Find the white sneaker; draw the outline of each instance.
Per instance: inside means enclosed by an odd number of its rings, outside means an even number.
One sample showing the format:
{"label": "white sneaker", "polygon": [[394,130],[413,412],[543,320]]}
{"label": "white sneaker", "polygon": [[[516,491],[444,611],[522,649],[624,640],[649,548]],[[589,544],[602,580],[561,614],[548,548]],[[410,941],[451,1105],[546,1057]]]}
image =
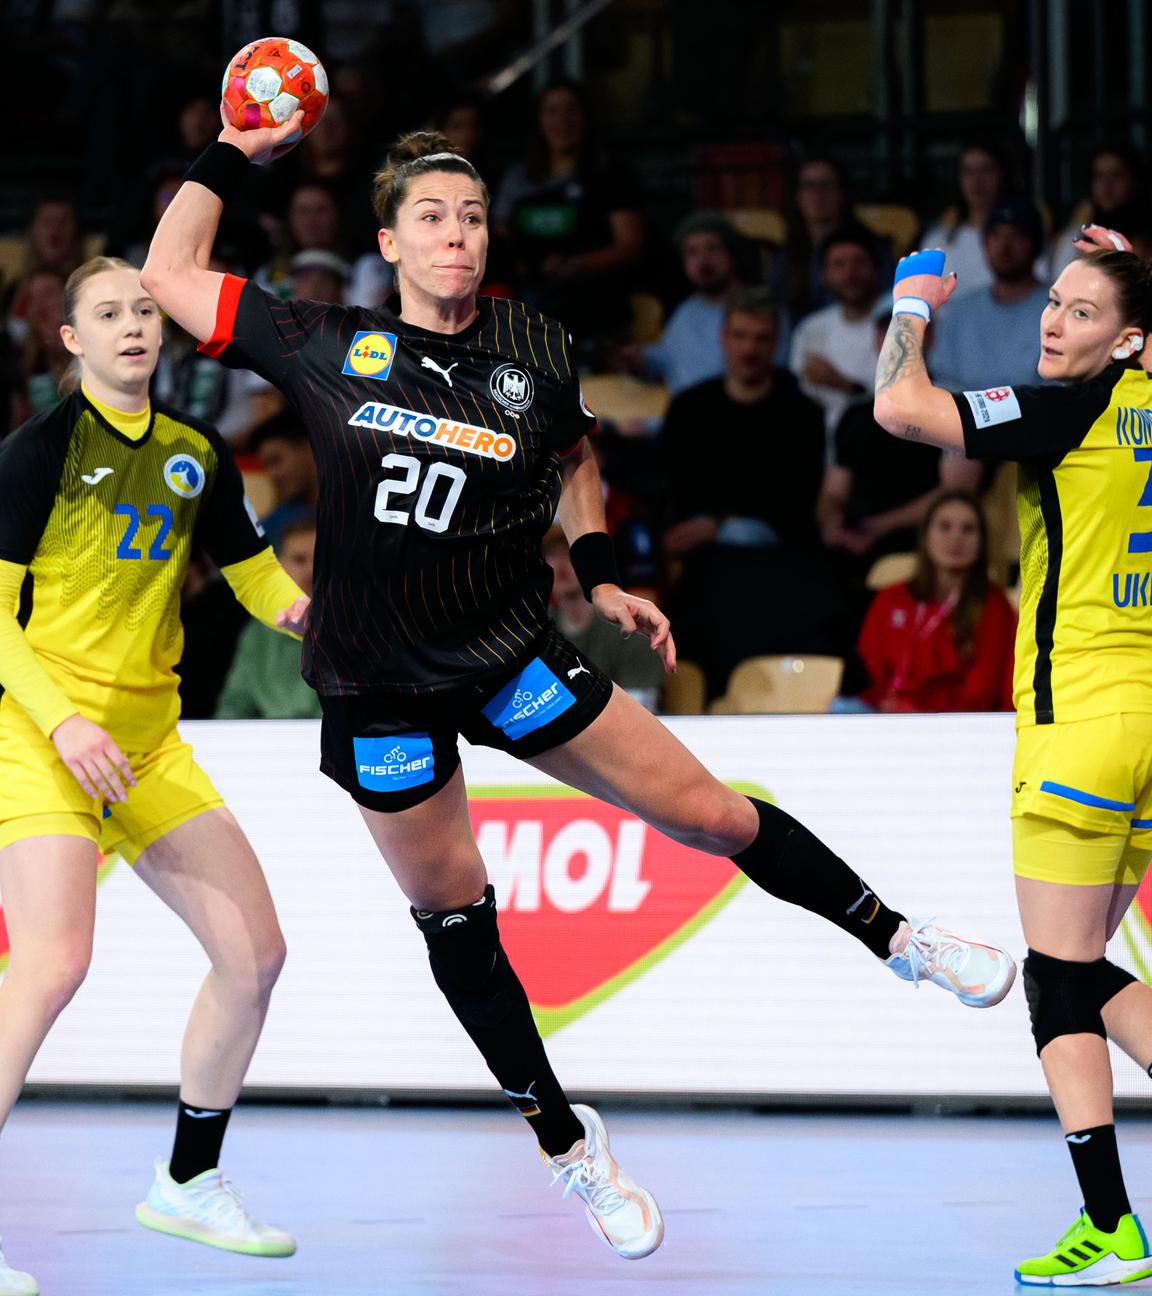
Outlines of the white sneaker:
{"label": "white sneaker", "polygon": [[169,1175],[167,1162],[157,1158],[155,1181],[146,1198],[136,1209],[136,1218],[143,1225],[156,1231],[230,1251],[261,1257],[288,1257],[296,1252],[296,1242],[291,1235],[270,1225],[254,1220],[243,1203],[238,1190],[215,1169],[206,1171],[184,1184],[178,1184]]}
{"label": "white sneaker", "polygon": [[556,1158],[540,1153],[553,1172],[552,1183],[564,1181],[563,1198],[574,1192],[585,1202],[586,1215],[594,1232],[623,1258],[636,1259],[648,1256],[660,1246],[664,1235],[662,1215],[653,1196],[622,1173],[610,1153],[608,1136],[601,1118],[590,1106],[576,1104],[571,1108],[585,1128],[585,1137],[574,1144],[568,1153]]}
{"label": "white sneaker", "polygon": [[0,1249],[0,1296],[39,1296],[39,1287],[35,1279],[28,1273],[15,1270],[9,1266],[4,1256],[2,1249]]}
{"label": "white sneaker", "polygon": [[917,985],[924,979],[954,993],[963,1004],[975,1007],[989,1007],[1000,1003],[1011,989],[1016,973],[1016,964],[1009,954],[1001,948],[966,940],[928,921],[911,920],[906,948],[886,959],[886,965],[898,976]]}

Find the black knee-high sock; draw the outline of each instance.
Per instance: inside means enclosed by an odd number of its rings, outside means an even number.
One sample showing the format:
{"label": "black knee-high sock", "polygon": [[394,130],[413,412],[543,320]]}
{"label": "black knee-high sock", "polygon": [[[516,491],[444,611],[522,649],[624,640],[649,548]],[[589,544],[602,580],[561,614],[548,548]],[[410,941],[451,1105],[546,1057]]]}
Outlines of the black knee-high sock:
{"label": "black knee-high sock", "polygon": [[753,882],[774,896],[822,916],[856,938],[881,959],[888,959],[890,942],[904,916],[887,908],[863,880],[801,823],[777,807],[755,798],[749,798],[760,818],[760,831],[753,843],[731,859]]}
{"label": "black knee-high sock", "polygon": [[576,1141],[584,1137],[584,1128],[575,1114],[551,1068],[533,1018],[527,996],[500,943],[493,887],[489,885],[477,903],[457,910],[429,911],[412,909],[412,915],[426,940],[433,977],[510,1101],[529,1122],[543,1150],[553,1157],[567,1152]]}
{"label": "black knee-high sock", "polygon": [[1114,1232],[1121,1217],[1131,1212],[1119,1158],[1114,1125],[1104,1125],[1075,1132],[1065,1136],[1082,1192],[1084,1207],[1095,1226],[1105,1232]]}

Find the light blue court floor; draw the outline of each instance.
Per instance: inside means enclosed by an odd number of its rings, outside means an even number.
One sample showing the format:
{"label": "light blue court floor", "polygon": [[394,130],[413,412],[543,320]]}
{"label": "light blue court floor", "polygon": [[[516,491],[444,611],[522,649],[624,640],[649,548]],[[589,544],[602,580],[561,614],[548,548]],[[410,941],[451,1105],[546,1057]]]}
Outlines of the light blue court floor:
{"label": "light blue court floor", "polygon": [[[666,1245],[647,1261],[623,1262],[593,1237],[578,1203],[561,1201],[516,1116],[492,1110],[245,1107],[232,1120],[225,1167],[259,1215],[296,1232],[300,1250],[291,1260],[249,1260],[139,1229],[131,1213],[150,1183],[152,1157],[168,1151],[171,1105],[32,1101],[19,1107],[0,1145],[0,1228],[11,1263],[37,1274],[44,1296],[612,1296],[868,1296],[1015,1293],[1013,1261],[1051,1246],[1076,1213],[1077,1199],[1070,1165],[1052,1119],[785,1115],[604,1109],[617,1157],[662,1201],[667,1227]],[[1136,1209],[1152,1217],[1152,1124],[1131,1118],[1120,1123]]]}

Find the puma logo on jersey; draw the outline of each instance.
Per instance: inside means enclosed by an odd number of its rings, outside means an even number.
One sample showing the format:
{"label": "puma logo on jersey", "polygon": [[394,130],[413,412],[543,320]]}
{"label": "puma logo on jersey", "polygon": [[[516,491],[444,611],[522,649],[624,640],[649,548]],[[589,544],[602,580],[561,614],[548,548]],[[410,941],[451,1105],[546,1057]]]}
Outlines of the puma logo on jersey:
{"label": "puma logo on jersey", "polygon": [[574,668],[567,671],[567,677],[571,680],[581,673],[587,673],[591,675],[591,672],[584,664],[580,663]]}
{"label": "puma logo on jersey", "polygon": [[113,473],[114,469],[102,466],[97,468],[90,474],[83,474],[80,479],[85,483],[93,486],[97,484],[106,477]]}
{"label": "puma logo on jersey", "polygon": [[430,369],[436,372],[446,380],[451,389],[453,386],[451,375],[451,370],[458,366],[459,362],[455,362],[449,365],[447,369],[441,367],[438,363],[428,356],[423,356],[421,363],[421,367]]}

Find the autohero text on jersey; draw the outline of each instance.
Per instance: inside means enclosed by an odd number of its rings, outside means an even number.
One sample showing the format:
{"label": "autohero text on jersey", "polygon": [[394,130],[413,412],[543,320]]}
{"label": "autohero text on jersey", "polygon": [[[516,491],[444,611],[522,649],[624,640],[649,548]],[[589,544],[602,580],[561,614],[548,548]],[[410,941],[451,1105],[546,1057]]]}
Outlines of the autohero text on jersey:
{"label": "autohero text on jersey", "polygon": [[500,462],[509,462],[516,453],[516,441],[509,435],[482,427],[414,411],[382,402],[367,401],[348,420],[348,426],[374,427],[395,434],[432,442]]}

